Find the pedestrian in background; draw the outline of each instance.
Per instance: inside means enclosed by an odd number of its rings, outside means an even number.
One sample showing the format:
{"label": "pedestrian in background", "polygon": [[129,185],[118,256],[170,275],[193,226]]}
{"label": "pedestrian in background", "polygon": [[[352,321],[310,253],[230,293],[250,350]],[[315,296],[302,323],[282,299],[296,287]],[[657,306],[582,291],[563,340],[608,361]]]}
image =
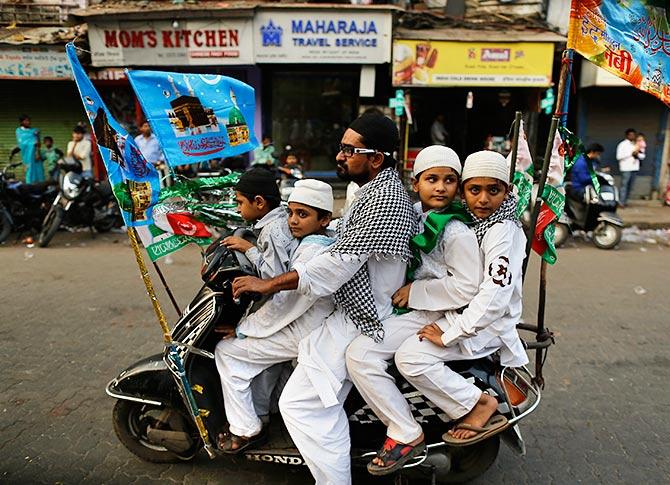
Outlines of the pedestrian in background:
{"label": "pedestrian in background", "polygon": [[269,135],[265,134],[262,137],[262,145],[254,150],[254,159],[250,164],[255,167],[258,166],[265,168],[273,169],[277,165],[277,160],[275,154],[275,150],[272,139]]}
{"label": "pedestrian in background", "polygon": [[40,152],[40,133],[38,129],[31,127],[31,120],[29,116],[24,114],[19,117],[19,125],[15,130],[17,144],[21,153],[22,161],[25,167],[25,181],[30,184],[45,181],[44,168]]}
{"label": "pedestrian in background", "polygon": [[46,165],[47,175],[50,180],[58,180],[58,162],[64,155],[62,151],[54,145],[53,137],[49,136],[45,136],[43,139],[43,147],[41,150],[41,158]]}
{"label": "pedestrian in background", "polygon": [[445,118],[443,114],[438,114],[435,119],[431,127],[431,140],[433,145],[447,145],[449,141],[449,134],[444,124]]}
{"label": "pedestrian in background", "polygon": [[81,126],[78,125],[74,127],[72,134],[72,140],[67,144],[66,157],[71,161],[76,161],[80,163],[82,167],[82,175],[86,177],[92,177],[92,169],[91,152],[92,148],[91,141],[85,138],[86,130]]}
{"label": "pedestrian in background", "polygon": [[620,198],[620,203],[623,208],[626,205],[634,184],[635,176],[640,169],[640,158],[638,158],[640,152],[636,140],[636,129],[628,128],[625,133],[625,139],[620,142],[617,146],[616,154],[616,158],[618,162],[621,175]]}
{"label": "pedestrian in background", "polygon": [[152,132],[149,122],[145,120],[140,124],[140,134],[135,137],[134,140],[139,149],[146,161],[152,164],[159,171],[161,178],[161,187],[168,185],[168,175],[165,163],[165,158],[157,138]]}

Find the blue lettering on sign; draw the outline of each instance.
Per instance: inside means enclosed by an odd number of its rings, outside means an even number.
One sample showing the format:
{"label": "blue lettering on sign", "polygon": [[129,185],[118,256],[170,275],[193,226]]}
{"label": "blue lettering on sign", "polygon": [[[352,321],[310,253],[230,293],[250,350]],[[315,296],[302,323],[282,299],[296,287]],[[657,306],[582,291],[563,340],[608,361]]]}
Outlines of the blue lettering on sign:
{"label": "blue lettering on sign", "polygon": [[375,22],[366,20],[361,22],[340,20],[336,21],[316,20],[292,20],[292,34],[359,34],[363,35],[378,34]]}

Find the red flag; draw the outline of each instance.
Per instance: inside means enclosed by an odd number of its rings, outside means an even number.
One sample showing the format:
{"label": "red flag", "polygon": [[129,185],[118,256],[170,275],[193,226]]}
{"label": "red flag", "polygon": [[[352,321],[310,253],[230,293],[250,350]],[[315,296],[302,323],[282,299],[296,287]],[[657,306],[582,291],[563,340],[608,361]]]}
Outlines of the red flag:
{"label": "red flag", "polygon": [[166,215],[167,221],[170,225],[174,233],[175,234],[196,237],[210,237],[211,234],[205,225],[201,222],[195,219],[190,213],[184,212],[180,213],[169,213]]}

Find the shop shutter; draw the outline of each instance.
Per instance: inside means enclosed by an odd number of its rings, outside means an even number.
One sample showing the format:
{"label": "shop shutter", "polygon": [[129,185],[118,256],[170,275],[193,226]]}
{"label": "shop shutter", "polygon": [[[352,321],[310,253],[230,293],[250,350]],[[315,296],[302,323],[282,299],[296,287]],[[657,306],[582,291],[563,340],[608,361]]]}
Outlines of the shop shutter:
{"label": "shop shutter", "polygon": [[[85,116],[80,98],[74,82],[68,81],[0,81],[0,136],[0,166],[4,166],[8,162],[10,152],[16,145],[15,130],[18,125],[18,116],[23,113],[28,114],[32,120],[32,126],[39,128],[42,136],[51,136],[54,140],[55,145],[65,151],[67,143],[71,138],[72,129],[79,121],[85,121]],[[16,176],[21,176],[19,171]],[[15,158],[16,162],[21,159]]]}

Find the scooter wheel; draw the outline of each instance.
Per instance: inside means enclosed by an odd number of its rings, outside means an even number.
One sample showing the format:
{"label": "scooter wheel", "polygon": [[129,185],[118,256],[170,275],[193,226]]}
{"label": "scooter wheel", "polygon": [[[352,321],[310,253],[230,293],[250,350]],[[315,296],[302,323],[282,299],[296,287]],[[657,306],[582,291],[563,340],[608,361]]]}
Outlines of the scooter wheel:
{"label": "scooter wheel", "polygon": [[601,249],[611,249],[618,245],[622,237],[622,229],[618,226],[612,224],[605,221],[602,221],[593,231],[592,240],[595,246]]}
{"label": "scooter wheel", "polygon": [[166,411],[165,408],[137,402],[118,400],[113,408],[113,424],[116,435],[123,445],[131,452],[142,460],[155,463],[173,463],[191,460],[199,449],[199,445],[194,445],[193,449],[181,454],[175,453],[162,446],[151,443],[147,436],[148,427],[155,424],[160,414]]}

